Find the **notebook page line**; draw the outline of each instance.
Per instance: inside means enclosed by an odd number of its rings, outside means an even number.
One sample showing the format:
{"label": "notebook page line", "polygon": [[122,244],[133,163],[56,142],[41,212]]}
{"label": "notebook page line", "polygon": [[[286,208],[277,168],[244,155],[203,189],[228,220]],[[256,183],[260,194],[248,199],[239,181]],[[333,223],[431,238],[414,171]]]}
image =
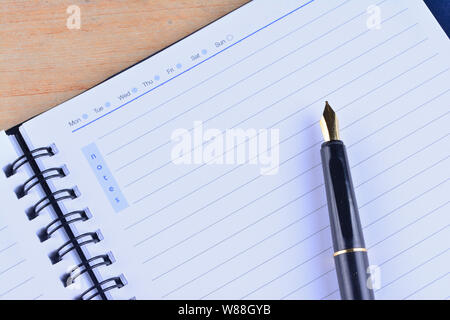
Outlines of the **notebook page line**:
{"label": "notebook page line", "polygon": [[[204,276],[214,270],[222,266],[226,263],[237,257],[274,236],[295,224],[301,221],[305,218],[321,209],[326,208],[326,204],[325,204],[312,212],[298,219],[287,226],[270,235],[244,250],[240,252],[223,262],[224,263],[219,264],[203,273],[188,281],[164,295],[163,294],[163,299],[175,292],[190,284]],[[435,186],[414,198],[404,203],[400,206],[385,215],[386,216],[390,215],[405,206],[411,203],[419,198],[435,189],[448,181],[448,179]],[[298,265],[279,276],[245,296],[240,299],[246,298],[249,295],[280,278],[290,272],[296,269],[304,263]],[[329,247],[323,251],[322,251],[315,255],[310,259],[308,261],[326,252],[331,253],[331,247]],[[446,206],[450,202],[448,202],[432,211],[425,216],[427,216]],[[420,219],[417,219],[416,222],[420,221]],[[368,224],[365,228],[369,227]],[[397,234],[396,232],[391,235]],[[323,230],[319,230],[319,232]],[[315,233],[311,235],[315,235]],[[388,237],[384,238],[387,239]]]}
{"label": "notebook page line", "polygon": [[[385,288],[391,285],[400,279],[428,263],[440,256],[441,256],[449,251],[449,249],[448,248],[435,255],[431,258],[420,264],[414,268],[408,271],[392,281],[386,284],[381,288],[375,291],[378,292],[384,290],[385,290]],[[447,229],[450,225],[446,225],[446,226],[422,241],[413,246],[415,246],[443,231]],[[399,255],[405,252],[410,249],[411,249],[411,247],[407,249],[406,249],[399,254]],[[394,257],[385,262],[385,263],[390,261],[394,258],[398,256],[398,255]]]}
{"label": "notebook page line", "polygon": [[[160,128],[204,104],[208,102],[212,99],[226,92],[247,80],[252,78],[258,74],[302,49],[323,38],[333,32],[362,16],[366,12],[364,12],[355,16],[334,28],[326,32],[312,40],[264,66],[256,71],[229,86],[215,94],[205,99],[200,102],[167,120],[161,123],[128,142],[106,153],[107,157],[108,156],[118,151]],[[281,81],[293,75],[314,63],[334,52],[338,49],[367,34],[372,30],[368,29],[357,35],[353,38],[341,44],[333,49],[292,71],[261,89],[253,93],[242,100],[222,110],[217,114],[203,121],[205,123],[206,123],[228,111],[234,108],[245,101],[275,85]],[[407,7],[388,18],[382,21],[381,24],[385,23],[405,12]],[[145,154],[148,155],[162,147],[168,145],[171,141],[169,140],[164,143],[154,148],[149,153]],[[128,165],[122,165],[117,171],[127,166]],[[195,128],[192,128],[188,131],[191,131]]]}
{"label": "notebook page line", "polygon": [[[280,6],[269,0],[257,1],[178,44],[175,50],[169,49],[63,105],[24,124],[22,132],[34,146],[55,141],[82,194],[82,203],[88,205],[105,239],[102,246],[108,247],[117,259],[116,267],[128,280],[128,290],[118,290],[113,296],[124,298],[124,291],[145,299],[172,298],[278,298],[305,286],[286,298],[320,298],[338,288],[332,262],[331,240],[320,163],[319,147],[321,140],[318,116],[325,100],[330,100],[342,116],[343,127],[368,246],[379,243],[370,254],[372,263],[380,264],[450,222],[445,214],[448,207],[446,193],[450,177],[444,172],[450,161],[448,147],[450,132],[446,125],[450,115],[448,107],[450,66],[446,60],[448,47],[435,29],[430,16],[417,1],[382,1],[381,29],[367,33],[368,1],[345,0],[317,1],[225,53],[124,107],[109,117],[73,134],[66,122],[81,111],[76,108],[110,101],[112,111],[118,94],[133,83],[140,88],[130,100],[152,87],[141,88],[141,82],[177,61],[184,67],[152,84],[156,85],[202,60],[190,61],[190,54],[206,47],[210,56],[226,46],[215,48],[214,42],[229,33],[240,39],[307,1],[287,0]],[[166,143],[177,128],[193,133],[197,120],[207,120],[208,128],[220,132],[229,127],[280,129],[280,138],[269,149],[281,147],[277,165],[281,170],[277,175],[261,177],[256,166],[247,165],[261,150],[252,151],[243,163],[204,166],[211,158],[185,165],[169,162],[174,147]],[[437,242],[448,233],[447,229],[382,266],[386,284],[446,248]],[[405,297],[441,276],[446,255],[442,255],[390,285],[379,296]],[[103,181],[82,151],[90,145],[94,146],[128,205],[118,211],[108,194]],[[418,297],[435,288],[439,296],[448,296],[439,281],[413,296]],[[264,90],[270,84],[309,62],[309,66]],[[149,131],[144,137],[107,156],[112,151]],[[388,41],[352,62],[348,61],[383,42]],[[49,123],[55,124],[55,134],[43,129]],[[250,22],[245,19],[251,10],[259,10]],[[228,154],[229,145],[211,155]],[[360,13],[358,18],[333,31],[337,27]],[[423,216],[439,206],[443,208],[419,220]],[[418,277],[419,283],[408,283],[409,277]],[[129,186],[124,187],[149,172],[148,176]],[[204,140],[196,139],[193,146],[204,145]],[[188,112],[207,98],[211,100]],[[190,143],[183,151],[195,150]],[[294,54],[275,62],[296,49]],[[45,159],[52,166],[56,159]],[[331,72],[345,62],[349,62],[340,69]],[[96,118],[89,113],[89,121]],[[403,30],[402,34],[387,40]]]}
{"label": "notebook page line", "polygon": [[[238,169],[243,166],[243,164],[237,166],[211,181],[197,188],[190,192],[186,195],[174,201],[152,213],[148,217],[154,216],[156,214],[166,209],[179,201],[184,199],[188,196],[193,194],[204,187],[209,185],[214,182],[226,175]],[[304,149],[299,153],[292,157],[284,161],[280,165],[280,167],[288,161],[304,153],[305,152],[310,150],[322,143],[323,142],[319,141],[314,144]],[[304,128],[297,132],[282,140],[278,145],[280,145],[317,124],[314,123]],[[450,89],[429,101],[429,102],[433,101],[449,91]],[[253,179],[248,182],[251,182],[262,177],[259,175]],[[348,104],[337,110],[339,111],[342,110],[350,104]],[[423,104],[416,109],[419,109],[426,104]],[[342,130],[346,130],[345,126]],[[358,119],[361,120],[365,117]],[[421,62],[418,66],[424,62]],[[322,98],[318,99],[322,101]],[[365,138],[372,136],[370,135]],[[424,60],[428,61],[429,59]],[[243,185],[242,186],[246,185],[247,183]],[[375,133],[379,131],[373,132]],[[384,126],[387,127],[388,125]]]}
{"label": "notebook page line", "polygon": [[[395,190],[409,182],[419,176],[431,169],[446,161],[450,156],[450,154],[444,158],[436,162],[417,173],[405,180],[379,195],[373,198],[369,201],[359,206],[360,210],[361,209],[372,203],[380,198],[385,195]],[[153,282],[154,281],[160,278],[177,269],[186,263],[202,255],[208,251],[216,246],[215,244],[188,259],[181,263],[180,263],[166,271],[153,278]],[[313,189],[317,189],[323,186],[322,184]],[[226,239],[224,240],[229,240],[234,234]],[[222,243],[225,241],[221,241],[217,245]],[[354,188],[358,190],[358,187]]]}
{"label": "notebook page line", "polygon": [[[291,292],[287,295],[283,297],[280,298],[280,300],[283,300],[304,288],[310,284],[324,277],[328,274],[336,270],[332,269],[323,274],[304,285]],[[411,272],[417,269],[418,268],[423,266],[437,258],[443,255],[446,251],[444,251],[434,256],[425,262],[421,264],[416,268],[415,269],[409,271]],[[338,289],[337,289],[330,293],[326,296],[321,298],[320,300],[323,300],[339,291]],[[394,281],[389,284],[392,284],[402,278],[400,277]],[[405,274],[403,276],[407,275],[409,272]],[[435,234],[431,235],[434,236],[434,235]],[[429,239],[424,239],[427,240]]]}
{"label": "notebook page line", "polygon": [[13,247],[18,244],[16,243],[18,242],[15,242],[11,244],[4,248],[0,249],[0,253],[4,252]]}
{"label": "notebook page line", "polygon": [[[450,202],[450,201],[447,201],[447,202],[443,204],[429,212],[423,217],[416,220],[412,223],[405,226],[405,229],[410,226],[411,226],[417,222],[430,215],[447,206]],[[399,232],[395,232],[393,233],[381,241],[372,245],[372,248],[379,244],[380,243],[388,239],[393,236],[394,236]],[[337,289],[332,292],[321,298],[321,300],[325,299],[338,292],[339,290]],[[448,181],[448,178],[447,180],[442,183],[444,183]],[[364,228],[367,228],[371,225],[369,225]]]}
{"label": "notebook page line", "polygon": [[[106,153],[106,157],[122,149],[132,143],[138,140],[160,128],[174,120],[195,109],[209,101],[214,98],[226,92],[247,80],[252,78],[263,71],[288,57],[311,44],[343,26],[353,21],[362,15],[362,13],[358,15],[345,22],[316,38],[286,54],[268,64],[247,76],[227,87],[223,89],[211,96],[192,106],[180,113],[175,115],[170,119],[163,122],[157,126],[145,132],[137,137],[122,145]],[[286,77],[293,74],[297,71],[303,69],[306,65],[304,67],[300,68],[295,71],[290,73]],[[283,79],[283,78],[271,84],[273,85],[277,83]],[[270,87],[270,85],[261,90],[262,91]],[[229,107],[224,110],[230,109],[233,107]],[[406,9],[401,12],[401,13],[406,10]],[[247,97],[250,98],[251,96]]]}
{"label": "notebook page line", "polygon": [[21,282],[12,288],[9,289],[3,292],[0,292],[0,298],[1,298],[12,292],[17,289],[26,284],[34,279],[34,276],[27,279],[22,282]]}
{"label": "notebook page line", "polygon": [[[434,256],[428,260],[422,263],[410,270],[400,276],[387,284],[383,285],[384,286],[376,291],[384,290],[386,286],[390,285],[399,280],[405,276],[416,270],[420,267],[428,263],[441,255],[449,250],[448,248],[440,253]],[[445,227],[432,234],[427,238],[404,250],[380,264],[380,266],[390,261],[404,253],[413,248],[432,237],[447,229],[450,225],[446,225]],[[427,217],[441,209],[447,206],[450,202],[447,202],[430,212],[423,217]],[[391,237],[395,236],[398,232],[392,234],[388,237],[377,243],[371,246],[369,249],[375,247],[380,243]],[[424,218],[419,218],[413,223],[406,226],[409,227],[413,225]],[[330,294],[330,295],[337,291],[337,290]],[[445,182],[448,182],[448,178]],[[406,229],[406,227],[400,230]]]}
{"label": "notebook page line", "polygon": [[[450,203],[448,200],[447,202],[432,210],[423,216],[418,219],[384,238],[384,239],[376,243],[371,245],[368,249],[372,249],[381,243],[392,237],[396,235],[400,232],[412,226],[418,222],[431,215],[446,207]],[[426,238],[420,241],[412,246],[390,258],[379,265],[380,266],[390,261],[405,252],[413,248],[432,237],[437,234],[446,229],[448,227],[444,227]],[[311,283],[320,279],[324,277],[329,272],[337,270],[334,268],[329,271],[325,273],[314,279]],[[321,300],[326,298],[339,291],[338,289],[321,298]],[[291,294],[305,287],[303,286],[296,290],[291,293]],[[401,206],[406,205],[412,202],[408,202]],[[442,183],[448,182],[448,178],[447,180]],[[365,225],[364,229],[368,227]],[[436,257],[436,256],[430,260],[430,261]],[[439,184],[440,185],[443,183]]]}
{"label": "notebook page line", "polygon": [[441,276],[440,276],[431,282],[427,283],[426,285],[415,291],[411,294],[403,298],[402,300],[406,300],[411,297],[415,295],[428,287],[441,280],[446,277],[450,274],[450,272],[447,272],[447,273]]}
{"label": "notebook page line", "polygon": [[[263,243],[269,239],[279,234],[294,225],[308,217],[312,214],[324,208],[326,206],[323,206],[300,218],[283,228],[271,234],[263,239],[241,251],[237,253],[223,262],[206,271],[186,282],[172,290],[162,296],[163,299],[170,295],[176,292],[201,278],[213,271],[219,268],[225,264],[247,252],[257,246]],[[317,231],[306,237],[301,240],[302,242],[311,238],[317,234],[328,228],[329,227],[325,227]],[[329,252],[331,248],[328,248],[311,258],[317,257],[325,252]],[[291,203],[284,205],[287,206]],[[283,206],[280,210],[284,208]]]}
{"label": "notebook page line", "polygon": [[[407,182],[408,182],[417,176],[424,173],[425,172],[432,168],[433,168],[442,162],[447,160],[450,156],[449,154],[448,156],[440,160],[429,167],[420,171],[420,172],[413,176],[408,179],[400,184],[402,185]],[[395,186],[385,191],[376,197],[360,206],[359,209],[361,209],[372,203],[380,198],[385,195],[398,188],[399,185],[395,185]]]}
{"label": "notebook page line", "polygon": [[[323,96],[311,103],[305,106],[300,108],[293,113],[269,126],[269,128],[273,128],[275,126],[297,114],[302,111],[303,111],[312,106],[316,103],[320,101],[325,97],[333,93],[354,82],[364,76],[396,58],[414,48],[427,40],[425,39],[409,48],[397,55],[377,66],[373,68],[354,79],[345,83],[345,84]],[[137,182],[145,178],[163,168],[171,164],[171,161],[169,161],[145,174],[145,175],[134,181],[125,185],[126,188]],[[431,59],[435,57],[433,56],[413,67],[407,71],[410,71]],[[207,164],[222,156],[231,150],[231,149],[225,151],[225,153],[217,156],[205,164]],[[277,103],[281,102],[284,98],[275,103],[270,105],[266,107],[264,111],[272,107]],[[194,172],[204,166],[199,166],[191,171]],[[242,121],[232,126],[233,128],[244,122]],[[191,149],[191,152],[200,147],[198,146]],[[402,74],[390,80],[392,81],[404,74]],[[307,129],[311,126],[309,126],[303,129]],[[188,172],[189,175],[192,172]],[[297,134],[301,132],[300,130]],[[249,118],[245,119],[248,120]]]}
{"label": "notebook page line", "polygon": [[[403,137],[392,143],[388,146],[376,152],[367,158],[363,161],[356,164],[351,167],[356,168],[362,163],[368,160],[381,153],[407,138],[412,138],[417,132],[438,120],[444,118],[450,113],[450,110],[448,112],[430,121],[423,126],[403,136]],[[449,135],[447,134],[418,151],[398,162],[397,162],[396,166],[400,164],[404,161],[415,155],[420,152],[425,150],[436,143],[446,138]],[[198,234],[228,217],[238,212],[243,208],[255,202],[256,201],[252,201],[239,209],[224,217],[207,227],[195,233],[194,235]],[[297,178],[312,170],[313,169],[318,168],[321,164],[319,163],[317,164],[284,183],[275,189],[277,189],[287,184]],[[134,245],[137,246],[141,244],[145,241],[149,240],[149,238],[145,238],[144,240],[139,242]],[[357,187],[367,183],[371,179],[361,182]],[[182,243],[186,240],[192,238],[190,235],[187,239],[180,241],[177,245]],[[378,176],[382,173],[388,171],[386,169],[374,177]],[[224,198],[224,195],[217,200],[213,201],[216,202]],[[155,236],[161,232],[152,235],[153,238]],[[395,166],[393,165],[387,169],[389,169]],[[269,193],[273,192],[274,189],[272,189]],[[231,192],[233,192],[237,189],[235,189]],[[260,197],[256,199],[260,199]],[[201,208],[204,209],[204,207]]]}
{"label": "notebook page line", "polygon": [[[444,204],[434,209],[423,216],[410,223],[393,233],[387,236],[382,240],[376,243],[371,245],[368,249],[370,249],[374,247],[400,232],[404,230],[418,222],[431,215],[443,208],[447,206],[450,202],[450,200]],[[268,285],[279,279],[295,269],[299,267],[295,265],[295,267],[278,276],[270,281],[265,283],[239,299],[245,299],[254,293],[262,289]],[[327,274],[332,271],[335,271],[335,268],[331,269],[331,270],[310,282],[309,284],[319,279]],[[331,251],[331,246],[328,250],[326,251]],[[336,292],[337,291],[333,291],[332,294]],[[411,203],[409,202],[404,205]],[[436,185],[433,189],[437,187]],[[299,290],[301,289],[297,289],[297,291]],[[367,226],[364,227],[367,228]],[[447,181],[443,182],[444,183]]]}
{"label": "notebook page line", "polygon": [[7,267],[6,269],[0,270],[0,276],[1,276],[7,272],[13,269],[26,261],[26,259],[21,259],[21,260],[15,263],[11,266]]}
{"label": "notebook page line", "polygon": [[[369,181],[365,181],[363,184],[367,182]],[[408,157],[406,158],[408,158],[412,157],[410,156]],[[412,156],[416,154],[418,153],[413,154]],[[440,138],[439,140],[441,140]],[[444,136],[444,138],[445,138],[445,137]],[[422,150],[421,149],[421,151],[422,151]],[[419,150],[419,152],[420,152],[420,151]],[[444,160],[445,160],[445,159],[444,158]],[[378,176],[378,175],[377,174],[377,176]],[[362,184],[361,183],[361,185],[362,185]],[[358,186],[359,186],[359,185],[358,184]]]}
{"label": "notebook page line", "polygon": [[[40,250],[39,245],[35,238],[34,228],[29,225],[29,221],[25,217],[26,203],[31,201],[38,196],[37,192],[30,192],[27,199],[19,201],[15,191],[28,177],[28,172],[22,168],[13,176],[7,176],[3,170],[0,174],[0,202],[2,206],[0,214],[0,299],[8,300],[19,299],[28,299],[45,292],[45,296],[49,297],[50,291],[57,287],[57,280],[48,278],[51,271],[45,268],[48,262],[45,250]],[[0,131],[0,162],[2,168],[14,162],[21,154],[5,131]],[[46,287],[41,286],[45,281]]]}
{"label": "notebook page line", "polygon": [[[138,179],[135,180],[125,185],[125,187],[128,187],[137,182],[145,178],[159,170],[165,167],[171,163],[172,162],[167,162],[162,165],[158,167],[157,168],[152,170],[143,176]],[[193,148],[192,151],[196,149],[197,147],[195,148]],[[301,108],[303,109],[298,111],[301,111],[305,108]],[[235,126],[238,125],[237,123]]]}
{"label": "notebook page line", "polygon": [[[440,72],[438,75],[433,76],[433,77],[428,79],[417,86],[400,95],[400,96],[377,108],[375,110],[379,110],[396,101],[401,97],[410,92],[411,92],[426,83],[427,83],[435,78],[435,77],[440,75]],[[431,99],[425,103],[420,105],[411,112],[413,112],[419,109],[429,103],[437,99],[448,92],[450,90],[446,90],[445,92]],[[138,222],[128,226],[125,230],[129,229],[142,222],[155,214],[153,213],[141,219]],[[320,140],[297,154],[299,155],[303,152],[307,151],[320,144],[321,142]],[[232,172],[232,171],[236,170],[234,168],[227,172]],[[348,128],[343,128],[342,131],[343,131]],[[395,119],[400,121],[400,118]],[[396,122],[393,119],[392,123]],[[286,138],[289,139],[290,137]],[[159,210],[158,213],[160,212]]]}
{"label": "notebook page line", "polygon": [[[420,194],[405,202],[401,205],[392,210],[369,223],[364,226],[365,229],[369,228],[374,225],[376,224],[385,218],[393,214],[400,209],[401,209],[407,205],[412,203],[430,192],[435,190],[435,189],[448,182],[449,181],[448,177],[447,179],[445,179],[441,182],[431,188]],[[447,202],[437,208],[440,209],[441,207],[445,207],[450,202]],[[373,244],[377,246],[378,243]],[[416,220],[420,222],[420,219]]]}
{"label": "notebook page line", "polygon": [[[413,137],[415,133],[433,123],[433,122],[446,116],[450,112],[447,112],[447,113],[436,118],[431,121],[430,121],[420,128],[413,131],[405,135],[397,141],[391,144],[386,148],[383,148],[381,151],[377,152],[366,159],[365,161],[369,160],[369,159],[383,151],[387,150],[386,149],[391,147],[397,143],[407,138],[412,136]],[[317,167],[321,164],[319,163],[312,168]],[[354,166],[355,167],[361,164],[361,162]]]}
{"label": "notebook page line", "polygon": [[[221,222],[227,218],[240,211],[236,210],[220,219],[185,238],[179,241],[173,245],[163,250],[144,261],[144,263],[148,262],[177,247],[183,243],[189,240],[198,235],[202,232]],[[358,184],[356,187],[357,188],[367,183],[389,170],[420,153],[446,138],[450,135],[450,133],[442,137],[441,137],[430,144],[411,154],[389,167],[380,172],[368,179]],[[259,222],[282,209],[288,205],[300,199],[307,194],[303,194],[274,211],[262,217],[242,230],[239,231],[239,233],[251,226]],[[373,157],[385,150],[382,150],[370,156]],[[357,164],[352,167],[353,168],[357,167],[360,164]],[[143,242],[140,242],[134,245],[137,246]],[[318,208],[320,209],[326,205],[324,205]],[[232,236],[236,235],[238,233],[234,233]],[[397,143],[403,139],[402,137]],[[412,135],[411,134],[406,136],[408,137]],[[319,185],[323,187],[323,184]],[[316,210],[312,211],[316,213]],[[219,242],[222,243],[223,241]]]}
{"label": "notebook page line", "polygon": [[[417,25],[415,24],[405,29],[374,47],[373,47],[356,57],[339,66],[331,71],[304,86],[296,91],[296,93],[313,83],[317,82],[318,80],[322,79],[328,75],[329,75],[352,62],[375,49],[380,46],[391,40],[395,37]],[[183,178],[187,175],[198,170],[207,165],[204,163],[187,173],[181,176],[158,188],[152,192],[147,194],[143,197],[142,197],[132,202],[136,203],[141,201],[144,199],[165,188],[174,182],[178,181]],[[125,189],[126,188],[135,183],[143,179],[148,177],[150,174],[146,173],[137,180],[131,182],[125,185]],[[265,111],[272,107],[280,101],[275,102],[277,103],[265,107],[262,110]],[[164,165],[168,165],[173,162],[171,160]],[[252,116],[252,117],[257,115],[261,113],[262,111]],[[248,120],[249,118],[245,119]],[[239,123],[242,124],[242,122]],[[220,155],[223,156],[223,154]]]}
{"label": "notebook page line", "polygon": [[[169,184],[164,185],[156,190],[156,191],[150,194],[151,195],[159,191],[168,185],[172,184],[171,183],[179,181],[180,179],[193,172],[196,171],[197,167],[177,179],[168,183]],[[424,84],[434,79],[444,73],[448,71],[449,69],[442,71],[433,77],[424,82],[418,86],[410,90],[411,92],[413,91]],[[393,100],[374,111],[376,111],[381,110],[379,109],[383,108],[405,95],[403,95],[398,98]],[[310,150],[314,145],[310,147],[309,147],[305,150],[296,155],[299,155],[306,151]],[[349,127],[348,125],[347,127],[343,127],[342,131]],[[283,142],[287,141],[289,139],[284,139]],[[364,118],[366,117],[362,117],[360,120]],[[320,144],[320,142],[319,142],[315,144]],[[293,158],[291,158],[287,160],[291,160]],[[233,171],[238,168],[234,168]],[[286,161],[282,163],[283,165]],[[294,136],[296,135],[289,137],[290,138]],[[355,123],[357,122],[356,120]]]}
{"label": "notebook page line", "polygon": [[[378,265],[381,266],[402,254],[403,253],[413,248],[427,240],[435,236],[444,230],[448,227],[448,225],[442,228],[411,246],[394,256]],[[253,269],[259,267],[264,264],[271,260],[267,260],[252,269],[251,270],[229,281],[212,291],[205,295],[199,299],[202,300],[221,289],[240,278],[245,275],[249,272],[253,271]],[[311,281],[307,282],[309,284],[319,279],[335,270],[333,268],[325,273]],[[278,299],[282,300],[286,298],[299,290],[305,286],[302,286],[292,291],[286,295]],[[443,252],[439,254],[428,260],[424,263],[422,265],[429,262],[433,259],[446,252],[448,249]],[[332,250],[330,246],[328,250]],[[383,288],[387,287],[385,285]]]}
{"label": "notebook page line", "polygon": [[[255,114],[251,117],[244,120],[247,121],[253,117],[260,114],[264,111],[266,111],[274,106],[290,97],[320,80],[344,67],[359,58],[377,48],[378,47],[373,47],[372,49],[365,52],[361,55],[351,60],[346,63],[341,65],[333,70],[309,83],[303,87],[299,88],[273,103],[267,106],[260,112]],[[134,180],[130,182],[125,185],[126,188],[138,182],[161,169],[169,165],[171,161],[165,163],[157,168],[152,170],[139,178]],[[254,96],[255,95],[264,91],[272,85],[272,84],[259,90],[255,93],[247,97],[235,104],[230,107],[225,108],[225,109],[219,113],[222,114],[227,111]],[[306,66],[310,64],[309,63],[301,67],[288,74],[289,76]],[[242,121],[232,126],[234,127],[243,123],[245,121]],[[287,76],[283,76],[283,77],[275,82],[276,84]],[[196,146],[190,151],[194,151],[201,146]],[[403,32],[407,32],[410,28],[403,30]],[[326,55],[335,50],[330,50]],[[402,32],[399,33],[394,36],[399,36]],[[383,45],[385,43],[380,43],[379,46]],[[393,39],[391,37],[388,41]],[[416,25],[412,25],[411,28]],[[422,40],[426,42],[426,39]]]}
{"label": "notebook page line", "polygon": [[309,285],[333,272],[335,270],[333,269],[330,270],[313,279],[301,286],[292,291],[288,294],[279,298],[279,300],[284,300],[291,295],[301,290]]}
{"label": "notebook page line", "polygon": [[[153,108],[143,113],[122,125],[103,135],[98,138],[100,140],[121,129],[137,120],[155,110],[163,106],[177,98],[211,80],[224,72],[237,65],[247,60],[252,57],[256,54],[291,35],[302,29],[323,17],[329,14],[353,0],[348,0],[329,10],[299,27],[296,28],[288,33],[265,46],[255,51],[241,59],[209,77],[186,90],[182,92],[167,100]],[[385,0],[378,4],[379,6],[384,2],[390,0]]]}
{"label": "notebook page line", "polygon": [[[441,232],[448,228],[449,224],[441,229],[433,233],[420,241],[398,253],[381,263],[379,266],[381,266],[392,260],[413,248],[417,247],[418,245],[435,236]],[[449,249],[446,249],[422,263],[385,285],[381,289],[375,290],[377,292],[383,289],[387,286],[392,284],[413,271],[426,264],[445,253]],[[367,249],[372,249],[380,243],[394,236],[404,229],[413,225],[423,219],[421,218],[417,219],[417,220],[403,228],[397,232],[393,233],[381,241],[371,246]],[[424,217],[427,217],[445,207],[450,203],[446,201],[446,203],[433,210],[425,215]],[[339,291],[337,289],[324,297],[320,299],[326,298]],[[324,274],[314,280],[318,280],[324,276],[326,275]],[[335,270],[333,267],[333,271]]]}
{"label": "notebook page line", "polygon": [[[402,254],[403,253],[415,247],[434,236],[438,234],[442,231],[446,229],[448,226],[445,227],[435,232],[418,242],[404,250],[399,253],[393,257],[392,257],[378,265],[381,266]],[[322,278],[328,274],[335,271],[334,267],[326,272],[317,277],[305,284],[288,293],[288,294],[280,298],[282,300],[304,288],[308,285]],[[441,253],[437,255],[436,255],[424,263],[420,264],[422,265],[429,262],[439,256],[443,254]],[[321,299],[323,299],[339,291],[337,289],[326,296]],[[213,293],[214,292],[212,292],[207,295],[201,298],[202,299],[209,295]],[[328,247],[328,251],[331,251],[332,247]],[[399,279],[396,279],[396,280],[391,283],[393,283],[394,282]],[[439,209],[443,207],[442,205]],[[372,248],[374,247],[373,245]]]}
{"label": "notebook page line", "polygon": [[[297,242],[285,249],[272,256],[270,259],[265,260],[261,263],[250,269],[244,273],[236,277],[222,285],[214,290],[203,296],[199,298],[201,300],[223,288],[233,282],[239,279],[258,268],[266,263],[271,261],[286,252],[296,247],[305,241],[310,239],[311,238],[324,231],[329,232],[329,226],[327,226],[314,233],[310,236],[301,240],[301,241]],[[322,250],[320,253],[313,255],[311,259],[306,260],[306,262],[310,262],[316,257],[322,255],[327,251],[331,254],[331,247],[330,247],[325,250]]]}
{"label": "notebook page line", "polygon": [[[435,55],[422,61],[406,71],[398,75],[374,89],[352,101],[351,103],[346,104],[338,109],[336,111],[341,111],[350,105],[372,93],[376,90],[388,84],[409,72],[436,56]],[[179,198],[142,219],[145,220],[167,208],[181,200],[191,195],[206,186],[220,178],[238,169],[242,165],[239,165],[234,168],[218,177],[214,180],[207,183],[195,189],[191,192],[181,198]],[[318,124],[313,123],[282,140],[279,144],[283,143]],[[342,86],[337,89],[311,103],[305,107],[300,108],[300,110],[313,105],[318,102],[323,100],[325,97],[342,88]],[[299,155],[319,145],[322,141],[319,141],[314,144],[303,150]],[[450,91],[449,89],[426,103],[429,103],[438,98],[442,95]],[[416,108],[418,109],[426,104],[423,104]],[[134,224],[124,229],[126,230],[133,226]],[[353,79],[352,82],[357,79]],[[396,121],[391,121],[392,123]],[[387,127],[390,123],[389,124],[384,127]],[[370,135],[365,137],[370,137]],[[345,83],[348,84],[349,82]]]}
{"label": "notebook page line", "polygon": [[299,10],[312,3],[317,0],[311,0],[281,17],[241,39],[237,41],[229,46],[223,49],[195,65],[176,75],[168,80],[142,94],[137,97],[118,107],[112,110],[76,129],[72,130],[72,134],[88,126],[97,121],[118,110],[126,106],[132,102],[153,91],[167,83],[170,82],[195,68],[208,61],[220,54],[226,51],[256,34],[257,33],[269,27],[275,23],[298,11]]}

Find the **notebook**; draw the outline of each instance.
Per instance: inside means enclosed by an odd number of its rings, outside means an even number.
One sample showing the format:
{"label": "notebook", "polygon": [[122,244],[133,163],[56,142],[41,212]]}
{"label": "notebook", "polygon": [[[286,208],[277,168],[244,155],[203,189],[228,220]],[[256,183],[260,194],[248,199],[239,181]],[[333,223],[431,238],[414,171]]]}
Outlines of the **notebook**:
{"label": "notebook", "polygon": [[0,283],[0,299],[340,299],[334,267],[331,238],[319,150],[323,139],[318,124],[326,99],[339,114],[343,139],[347,146],[371,266],[368,275],[377,299],[448,299],[450,294],[449,207],[450,42],[422,0],[285,0],[281,1],[254,0],[188,37],[76,97],[1,134]]}

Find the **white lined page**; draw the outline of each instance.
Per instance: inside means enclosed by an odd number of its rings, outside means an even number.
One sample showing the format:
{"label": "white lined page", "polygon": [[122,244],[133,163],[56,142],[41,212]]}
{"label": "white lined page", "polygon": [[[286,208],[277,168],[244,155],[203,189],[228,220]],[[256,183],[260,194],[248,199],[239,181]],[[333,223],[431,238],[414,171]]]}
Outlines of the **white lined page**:
{"label": "white lined page", "polygon": [[[432,288],[431,298],[445,299],[448,295],[448,204],[449,131],[445,124],[449,121],[450,72],[448,40],[421,1],[380,1],[382,24],[379,30],[367,29],[369,1],[285,1],[284,6],[261,0],[253,2],[155,56],[93,89],[26,123],[22,129],[30,144],[36,146],[55,142],[82,194],[81,200],[93,211],[93,221],[105,236],[104,247],[113,251],[129,283],[117,296],[125,298],[130,292],[138,298],[238,298],[309,299],[338,298],[319,151],[322,140],[318,123],[326,99],[330,100],[341,120],[342,134],[347,146],[371,263],[381,267],[381,286],[376,295],[380,298],[417,298]],[[173,146],[171,135],[178,128],[192,129],[195,121],[201,120],[205,129],[224,130],[234,128],[279,129],[280,160],[278,174],[262,175],[256,165],[174,165],[170,157]],[[81,150],[93,142],[129,206],[116,211]],[[188,61],[193,53],[202,51],[207,50],[200,60]],[[85,113],[88,118],[73,126],[67,124]],[[58,135],[42,130],[51,121]],[[131,97],[120,101],[119,94],[128,91]],[[100,114],[91,111],[99,106],[105,106]],[[150,78],[154,79],[150,87],[142,85]],[[219,39],[226,39],[226,43],[216,48]],[[51,166],[52,158],[41,160]]]}
{"label": "white lined page", "polygon": [[[3,171],[0,172],[0,201],[2,205],[0,212],[0,300],[25,299],[29,300],[44,299],[64,299],[70,298],[70,291],[65,289],[56,272],[52,268],[46,252],[36,236],[37,228],[26,217],[25,210],[40,199],[35,189],[30,191],[28,196],[19,200],[13,191],[30,177],[25,165],[20,170],[8,179]],[[2,169],[19,157],[13,147],[13,142],[4,131],[0,131],[0,147],[2,151],[0,155],[0,163]]]}

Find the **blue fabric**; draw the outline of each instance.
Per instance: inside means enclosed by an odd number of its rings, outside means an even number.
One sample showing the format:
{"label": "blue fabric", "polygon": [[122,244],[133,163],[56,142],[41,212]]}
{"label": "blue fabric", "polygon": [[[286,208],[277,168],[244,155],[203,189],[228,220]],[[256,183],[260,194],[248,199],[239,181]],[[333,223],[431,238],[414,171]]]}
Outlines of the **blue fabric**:
{"label": "blue fabric", "polygon": [[428,6],[447,34],[450,38],[450,0],[424,0],[427,5]]}

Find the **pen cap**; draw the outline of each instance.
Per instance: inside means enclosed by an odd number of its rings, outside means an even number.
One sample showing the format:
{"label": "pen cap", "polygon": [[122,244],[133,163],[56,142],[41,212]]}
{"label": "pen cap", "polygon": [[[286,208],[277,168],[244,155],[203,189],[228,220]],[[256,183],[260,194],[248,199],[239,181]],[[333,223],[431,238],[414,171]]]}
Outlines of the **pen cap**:
{"label": "pen cap", "polygon": [[348,249],[357,248],[365,248],[357,203],[355,195],[345,146],[343,142],[338,140],[333,140],[322,144],[321,151],[322,164],[324,173],[324,177],[330,221],[330,226],[332,233],[334,249],[335,252]]}

